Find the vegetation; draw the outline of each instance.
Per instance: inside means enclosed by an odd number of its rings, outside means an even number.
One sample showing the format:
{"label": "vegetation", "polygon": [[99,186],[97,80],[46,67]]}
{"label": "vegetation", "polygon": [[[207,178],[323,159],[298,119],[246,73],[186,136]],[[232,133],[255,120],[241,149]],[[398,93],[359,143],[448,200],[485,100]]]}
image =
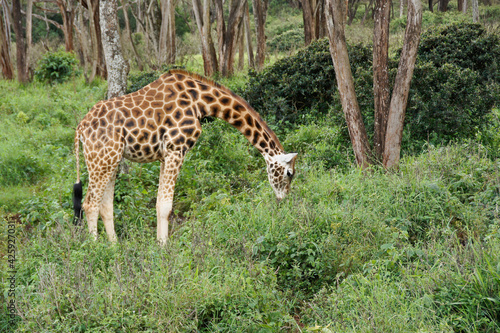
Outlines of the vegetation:
{"label": "vegetation", "polygon": [[[391,171],[375,166],[363,171],[356,167],[335,88],[335,77],[326,39],[286,56],[303,42],[295,39],[297,11],[279,11],[281,0],[270,2],[268,48],[276,38],[291,41],[284,53],[275,53],[271,64],[261,72],[241,72],[220,82],[247,98],[277,134],[286,150],[299,153],[291,194],[278,204],[267,181],[264,160],[240,133],[225,122],[210,119],[203,123],[203,134],[187,156],[177,183],[171,236],[165,248],[156,244],[156,195],[160,164],[131,164],[128,174],[118,174],[115,193],[115,225],[119,243],[110,244],[99,221],[99,240],[92,241],[85,227],[73,226],[71,192],[76,176],[73,150],[74,128],[91,106],[106,97],[106,82],[97,80],[87,84],[77,71],[63,80],[39,80],[26,86],[0,79],[0,267],[2,274],[0,332],[372,332],[500,332],[500,125],[497,34],[480,26],[462,23],[433,28],[424,34],[411,90],[404,138],[403,155],[398,168]],[[359,99],[366,126],[373,126],[373,102],[370,45],[351,43],[350,54]],[[7,256],[8,225],[14,224],[16,232],[16,317],[13,325],[6,310],[10,280]],[[134,91],[157,78],[166,67],[129,74],[129,91]],[[66,64],[75,56],[59,52],[45,56],[55,63]],[[178,64],[201,72],[200,57]],[[431,26],[452,16],[425,13]],[[398,49],[391,50],[392,77],[397,63]],[[81,167],[83,185],[89,183],[86,168]],[[404,25],[394,21],[392,29],[400,32]],[[278,14],[287,13],[280,30]],[[500,13],[489,8],[492,22]],[[39,67],[49,76],[64,77]]]}

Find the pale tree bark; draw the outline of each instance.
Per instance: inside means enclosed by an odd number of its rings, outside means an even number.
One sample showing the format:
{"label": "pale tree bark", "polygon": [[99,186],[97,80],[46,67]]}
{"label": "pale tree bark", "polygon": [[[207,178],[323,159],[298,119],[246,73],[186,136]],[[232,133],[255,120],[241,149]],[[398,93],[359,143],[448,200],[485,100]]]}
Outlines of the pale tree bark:
{"label": "pale tree bark", "polygon": [[33,4],[33,0],[27,0],[26,21],[26,52],[25,69],[24,69],[28,76],[28,79],[30,76],[30,57],[32,42],[32,24]]}
{"label": "pale tree bark", "polygon": [[404,41],[397,72],[389,111],[383,159],[383,164],[387,169],[395,166],[399,163],[402,137],[404,121],[410,85],[413,74],[420,38],[422,19],[422,9],[420,0],[408,0],[407,26],[406,27]]}
{"label": "pale tree bark", "polygon": [[238,70],[242,70],[244,67],[244,56],[245,50],[244,52],[245,46],[245,32],[243,19],[240,24],[238,42],[239,49],[238,50],[239,57],[238,58]]}
{"label": "pale tree bark", "polygon": [[344,15],[343,0],[327,0],[326,13],[326,20],[331,54],[335,70],[337,83],[343,109],[357,164],[363,168],[367,167],[371,162],[369,158],[371,154],[367,135],[354,89],[354,85],[351,68],[348,56],[344,28]]}
{"label": "pale tree bark", "polygon": [[193,9],[195,16],[196,23],[200,34],[202,53],[203,60],[204,64],[204,72],[206,76],[211,76],[216,73],[218,68],[218,64],[214,46],[211,34],[210,11],[210,0],[203,0],[203,8],[201,5],[200,0],[192,0],[193,4]]}
{"label": "pale tree bark", "polygon": [[227,22],[227,26],[225,23],[223,5],[222,0],[215,0],[216,9],[217,13],[219,41],[219,70],[222,76],[227,77],[232,75],[234,71],[234,62],[238,32],[238,29],[243,18],[246,0],[233,0],[230,5],[229,14]]}
{"label": "pale tree bark", "polygon": [[467,13],[467,0],[462,0],[462,13],[465,13],[463,14]]}
{"label": "pale tree bark", "polygon": [[99,0],[79,0],[83,7],[87,9],[89,13],[89,21],[90,31],[92,50],[92,71],[89,80],[93,81],[96,76],[99,76],[105,79],[107,76],[105,59],[104,54],[101,37],[100,19]]}
{"label": "pale tree bark", "polygon": [[100,23],[102,35],[102,39],[107,68],[108,78],[108,99],[119,96],[124,95],[126,91],[128,66],[123,56],[121,46],[117,16],[117,0],[100,0]]}
{"label": "pale tree bark", "polygon": [[73,1],[69,0],[57,0],[56,3],[60,10],[63,21],[63,31],[65,38],[65,49],[67,52],[71,52],[74,50],[73,33],[73,29],[76,12],[76,8]]}
{"label": "pale tree bark", "polygon": [[389,34],[390,8],[390,0],[375,0],[374,19],[373,54],[373,77],[374,107],[375,111],[374,118],[374,150],[379,160],[384,152],[384,145],[390,101],[390,94],[388,64]]}
{"label": "pale tree bark", "polygon": [[5,24],[3,14],[4,11],[2,10],[3,6],[0,6],[0,64],[2,71],[3,76],[5,79],[12,80],[14,77],[14,71],[13,66],[11,61],[10,48],[10,39],[8,34],[8,30]]}
{"label": "pale tree bark", "polygon": [[85,10],[83,6],[78,6],[77,12],[75,20],[75,24],[74,26],[78,40],[78,44],[79,48],[77,49],[80,57],[81,64],[84,69],[84,74],[87,84],[89,80],[87,75],[88,66],[92,61],[89,52],[90,48],[88,40],[90,39],[87,33],[87,29],[85,24],[84,11]]}
{"label": "pale tree bark", "polygon": [[256,66],[257,70],[261,70],[263,68],[265,61],[266,46],[265,25],[269,0],[252,0],[255,25],[257,46],[256,55]]}
{"label": "pale tree bark", "polygon": [[249,8],[248,1],[245,6],[244,26],[246,42],[247,49],[248,61],[249,68],[253,68],[255,67],[253,50],[251,32],[250,25]]}
{"label": "pale tree bark", "polygon": [[18,81],[23,84],[28,82],[28,74],[26,70],[26,45],[25,38],[23,32],[22,18],[21,9],[21,5],[20,0],[13,0],[12,7],[13,25],[16,38],[16,59],[17,73]]}
{"label": "pale tree bark", "polygon": [[132,47],[137,63],[139,70],[142,71],[144,67],[143,62],[140,55],[138,53],[137,49],[133,40],[130,25],[128,14],[128,1],[126,0],[122,0],[123,13],[124,13],[125,26],[126,32]]}
{"label": "pale tree bark", "polygon": [[[400,18],[402,18],[404,14],[404,8],[405,0],[400,0],[399,15]],[[432,0],[429,0],[429,2],[432,2]],[[432,8],[432,5],[429,7]],[[432,12],[432,9],[431,10]]]}
{"label": "pale tree bark", "polygon": [[177,1],[175,0],[161,0],[161,7],[162,19],[160,31],[159,46],[159,53],[160,61],[169,64],[175,64],[176,49],[176,45],[175,14],[175,8]]}
{"label": "pale tree bark", "polygon": [[474,23],[478,23],[479,21],[479,7],[478,0],[472,0],[472,4],[473,20]]}

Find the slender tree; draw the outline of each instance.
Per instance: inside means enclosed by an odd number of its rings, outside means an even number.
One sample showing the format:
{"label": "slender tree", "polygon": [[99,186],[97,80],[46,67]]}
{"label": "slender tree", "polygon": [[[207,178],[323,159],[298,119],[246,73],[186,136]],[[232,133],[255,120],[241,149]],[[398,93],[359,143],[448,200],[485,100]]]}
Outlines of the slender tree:
{"label": "slender tree", "polygon": [[161,11],[162,19],[160,31],[159,44],[159,54],[161,62],[169,64],[175,64],[176,48],[176,44],[175,37],[176,39],[175,20],[175,8],[177,1],[175,0],[161,0]]}
{"label": "slender tree", "polygon": [[223,0],[214,0],[217,14],[217,26],[219,53],[219,72],[225,77],[232,75],[234,70],[234,61],[236,50],[236,44],[238,37],[238,29],[243,18],[245,6],[247,0],[233,0],[229,6],[229,13],[226,24],[223,5]]}
{"label": "slender tree", "polygon": [[371,162],[370,158],[371,154],[367,135],[361,114],[354,87],[354,83],[351,68],[349,61],[344,29],[344,9],[342,0],[327,0],[327,8],[326,12],[330,51],[334,66],[338,88],[345,117],[357,164],[363,168],[368,166]]}
{"label": "slender tree", "polygon": [[250,25],[250,20],[249,9],[248,0],[245,6],[244,26],[246,42],[247,49],[248,61],[249,68],[253,68],[255,67],[254,62],[254,57],[252,43],[252,39]]}
{"label": "slender tree", "polygon": [[373,75],[374,107],[375,111],[374,120],[374,150],[379,160],[383,154],[390,100],[390,94],[388,64],[389,34],[389,18],[391,5],[389,0],[376,0],[374,14],[373,56]]}
{"label": "slender tree", "polygon": [[103,78],[107,77],[106,67],[104,54],[101,37],[102,39],[100,24],[100,12],[99,0],[79,0],[82,6],[88,10],[89,16],[89,21],[90,33],[92,49],[92,70],[91,75],[89,79],[91,81],[96,77],[94,76],[99,76]]}
{"label": "slender tree", "polygon": [[142,71],[144,67],[142,58],[139,54],[133,39],[132,36],[132,32],[130,27],[130,23],[128,13],[128,0],[122,0],[122,5],[125,23],[125,26],[126,32],[136,59],[139,70]]}
{"label": "slender tree", "polygon": [[[384,165],[387,169],[395,166],[399,163],[401,141],[408,94],[416,58],[420,37],[422,17],[422,11],[420,0],[408,0],[407,26],[400,61],[391,99],[389,104],[388,58],[387,54],[388,46],[388,33],[390,9],[390,4],[388,0],[376,0],[374,12],[375,16],[374,37],[374,86],[375,110],[375,151],[378,156],[382,155]],[[338,87],[345,116],[358,166],[364,167],[375,161],[371,153],[365,129],[357,101],[346,46],[344,29],[343,0],[327,0],[327,9],[326,14],[330,45],[330,50],[335,69]]]}
{"label": "slender tree", "polygon": [[[304,27],[304,31],[305,45],[309,45],[312,41],[323,37],[327,34],[325,18],[323,14],[325,11],[325,0],[299,0],[302,6]],[[346,8],[344,8],[344,13],[346,12]]]}
{"label": "slender tree", "polygon": [[105,56],[108,76],[108,99],[125,94],[127,83],[127,79],[128,65],[124,59],[121,47],[120,36],[118,31],[117,8],[117,0],[100,0],[100,23],[102,34],[103,47]]}
{"label": "slender tree", "polygon": [[265,25],[269,0],[252,0],[253,7],[253,11],[255,23],[256,35],[257,44],[256,57],[256,66],[259,71],[263,68],[265,61],[266,46]]}
{"label": "slender tree", "polygon": [[196,21],[197,26],[199,31],[201,42],[201,48],[204,65],[204,72],[206,76],[211,76],[218,71],[218,65],[217,58],[211,34],[210,11],[210,0],[203,0],[203,6],[201,5],[200,0],[192,0],[193,4],[193,9]]}
{"label": "slender tree", "polygon": [[408,5],[407,22],[403,46],[398,67],[389,110],[386,135],[383,158],[383,164],[387,169],[395,166],[399,163],[403,128],[410,85],[413,74],[421,34],[422,16],[422,9],[420,0],[408,0]]}
{"label": "slender tree", "polygon": [[6,21],[3,16],[4,13],[3,6],[0,6],[0,11],[1,9],[0,16],[0,64],[4,78],[11,80],[14,78],[14,72],[10,56],[10,40],[7,27],[5,23]]}
{"label": "slender tree", "polygon": [[478,0],[472,0],[472,6],[473,18],[473,22],[475,23],[479,22],[479,7]]}
{"label": "slender tree", "polygon": [[17,73],[18,81],[21,83],[28,83],[28,76],[26,61],[26,44],[24,35],[24,31],[22,22],[21,5],[20,0],[13,0],[12,5],[13,26],[16,38],[16,57]]}

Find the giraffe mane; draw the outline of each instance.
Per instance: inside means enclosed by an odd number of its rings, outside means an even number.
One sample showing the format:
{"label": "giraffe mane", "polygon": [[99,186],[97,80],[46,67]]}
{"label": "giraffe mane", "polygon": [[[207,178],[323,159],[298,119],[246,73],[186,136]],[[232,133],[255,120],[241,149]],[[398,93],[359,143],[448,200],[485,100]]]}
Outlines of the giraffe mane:
{"label": "giraffe mane", "polygon": [[277,137],[275,133],[271,130],[267,124],[248,102],[228,88],[213,80],[205,77],[196,73],[194,73],[181,69],[171,69],[164,75],[167,76],[175,74],[180,74],[202,82],[202,83],[213,86],[224,91],[229,94],[236,99],[245,106],[250,114],[260,121],[261,125],[265,130],[270,137],[277,143],[279,147],[283,150],[283,147]]}

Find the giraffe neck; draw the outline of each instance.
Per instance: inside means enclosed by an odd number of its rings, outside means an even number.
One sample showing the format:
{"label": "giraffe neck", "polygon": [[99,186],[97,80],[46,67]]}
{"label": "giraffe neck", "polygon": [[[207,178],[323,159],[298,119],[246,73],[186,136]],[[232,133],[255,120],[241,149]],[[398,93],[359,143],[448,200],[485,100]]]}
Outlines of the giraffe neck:
{"label": "giraffe neck", "polygon": [[255,147],[265,156],[273,156],[283,154],[284,150],[275,134],[260,116],[244,99],[237,95],[227,88],[201,76],[181,70],[170,70],[165,77],[165,83],[171,83],[177,86],[177,90],[185,90],[192,99],[199,118],[210,116],[219,118],[227,122],[240,131],[254,147]]}
{"label": "giraffe neck", "polygon": [[[209,116],[220,118],[230,124],[243,134],[252,145],[260,151],[262,155],[266,156],[268,155],[273,156],[283,154],[284,150],[281,144],[275,134],[257,112],[254,111],[248,103],[238,96],[234,95],[225,97],[231,100],[228,105],[214,106],[210,108]],[[219,100],[225,101],[224,96]]]}

